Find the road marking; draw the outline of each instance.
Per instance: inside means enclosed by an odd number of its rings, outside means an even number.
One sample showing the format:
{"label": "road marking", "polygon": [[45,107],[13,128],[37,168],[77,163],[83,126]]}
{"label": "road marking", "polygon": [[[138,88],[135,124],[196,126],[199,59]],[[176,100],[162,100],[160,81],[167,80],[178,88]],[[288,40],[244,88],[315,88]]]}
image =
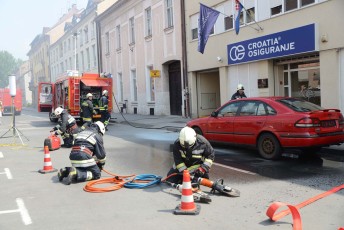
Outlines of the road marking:
{"label": "road marking", "polygon": [[248,171],[233,167],[217,163],[212,163],[215,165],[226,168],[236,171],[237,171],[248,174],[252,175],[256,175],[258,174]]}
{"label": "road marking", "polygon": [[2,152],[0,152],[0,158],[3,158],[4,156]]}
{"label": "road marking", "polygon": [[6,174],[7,178],[9,179],[13,179],[13,178],[9,169],[8,168],[4,168],[4,172],[0,172],[0,174]]}
{"label": "road marking", "polygon": [[2,214],[6,214],[10,213],[19,212],[21,215],[22,220],[25,226],[26,225],[32,224],[32,221],[27,209],[26,208],[22,199],[21,198],[17,198],[16,201],[18,207],[19,208],[14,210],[0,211],[0,215]]}

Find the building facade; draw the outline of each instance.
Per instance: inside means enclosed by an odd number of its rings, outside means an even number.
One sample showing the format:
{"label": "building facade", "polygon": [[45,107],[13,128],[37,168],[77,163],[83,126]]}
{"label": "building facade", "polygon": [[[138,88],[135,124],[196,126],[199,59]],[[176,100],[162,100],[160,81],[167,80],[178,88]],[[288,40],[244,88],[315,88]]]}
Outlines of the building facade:
{"label": "building facade", "polygon": [[139,114],[162,115],[187,115],[187,106],[184,98],[185,90],[185,79],[183,73],[184,66],[183,62],[182,23],[182,6],[181,1],[163,0],[146,0],[142,1],[128,0],[119,0],[112,6],[102,14],[97,17],[97,27],[99,34],[98,38],[99,42],[100,71],[110,73],[114,80],[115,100],[118,107],[124,112]]}
{"label": "building facade", "polygon": [[[341,24],[344,18],[340,10],[344,8],[344,1],[338,0],[271,0],[267,1],[245,0],[240,1],[244,7],[240,15],[240,29],[237,35],[235,31],[235,20],[238,13],[235,0],[222,1],[218,0],[204,0],[203,4],[220,12],[205,48],[204,54],[197,52],[198,40],[198,23],[200,3],[192,1],[185,1],[188,75],[190,93],[192,117],[199,117],[208,115],[219,106],[228,101],[239,83],[244,85],[247,97],[260,96],[285,96],[300,97],[327,108],[338,108],[344,110],[344,48],[344,31]],[[327,15],[336,16],[335,20]]]}

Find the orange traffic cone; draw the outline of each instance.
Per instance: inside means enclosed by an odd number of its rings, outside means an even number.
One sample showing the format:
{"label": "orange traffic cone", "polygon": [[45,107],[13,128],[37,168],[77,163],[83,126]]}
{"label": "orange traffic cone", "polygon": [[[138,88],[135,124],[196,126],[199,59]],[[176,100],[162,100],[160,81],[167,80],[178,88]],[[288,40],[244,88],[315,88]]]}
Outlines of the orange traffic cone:
{"label": "orange traffic cone", "polygon": [[189,171],[184,169],[183,174],[182,194],[181,200],[181,204],[177,206],[175,210],[174,209],[174,214],[179,215],[195,215],[199,214],[200,210],[200,206],[195,204],[194,201],[191,183]]}
{"label": "orange traffic cone", "polygon": [[52,164],[49,151],[49,147],[48,146],[44,146],[44,166],[42,170],[39,170],[39,172],[44,174],[46,173],[50,173],[58,171],[52,167]]}

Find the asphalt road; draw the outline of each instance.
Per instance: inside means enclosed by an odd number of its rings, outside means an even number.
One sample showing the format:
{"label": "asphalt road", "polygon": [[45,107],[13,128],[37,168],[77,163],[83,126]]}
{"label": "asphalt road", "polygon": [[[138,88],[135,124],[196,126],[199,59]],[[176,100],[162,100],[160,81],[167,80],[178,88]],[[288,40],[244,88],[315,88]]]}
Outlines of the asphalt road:
{"label": "asphalt road", "polygon": [[[261,159],[255,151],[225,146],[216,146],[216,162],[212,169],[211,180],[223,178],[226,184],[241,191],[241,197],[234,198],[210,194],[212,200],[211,204],[201,204],[200,214],[196,216],[177,216],[172,213],[181,202],[181,196],[179,192],[163,184],[143,189],[122,189],[106,193],[90,193],[83,191],[85,183],[66,185],[57,181],[56,173],[41,174],[37,171],[43,168],[44,159],[43,144],[53,124],[49,122],[45,114],[26,114],[16,117],[15,127],[25,136],[21,136],[25,145],[21,145],[20,137],[13,138],[12,117],[1,117],[0,135],[7,134],[0,139],[0,229],[106,229],[248,229],[292,229],[292,218],[287,216],[276,222],[271,222],[265,214],[269,205],[276,201],[284,202],[295,205],[337,186],[344,185],[344,173],[343,155],[324,152],[317,158],[306,159],[286,158],[280,161],[269,161]],[[136,129],[127,125],[112,124],[104,137],[107,159],[105,169],[118,175],[141,174],[152,174],[164,177],[172,164],[171,145],[177,137],[177,133],[164,130]],[[300,209],[303,228],[317,230],[337,229],[344,226],[343,190]],[[50,151],[52,166],[57,169],[69,165],[69,148]],[[210,189],[202,187],[203,191],[209,193]],[[112,177],[103,172],[103,178]]]}

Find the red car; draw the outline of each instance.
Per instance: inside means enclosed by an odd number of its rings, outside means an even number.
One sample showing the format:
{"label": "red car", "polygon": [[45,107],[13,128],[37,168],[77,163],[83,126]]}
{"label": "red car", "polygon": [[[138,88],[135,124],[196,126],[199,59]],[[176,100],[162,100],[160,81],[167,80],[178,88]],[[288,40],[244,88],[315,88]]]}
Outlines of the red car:
{"label": "red car", "polygon": [[249,146],[257,148],[262,157],[268,159],[278,159],[281,155],[284,148],[295,148],[303,150],[303,152],[314,152],[319,151],[322,147],[332,145],[338,145],[344,142],[344,119],[342,113],[337,109],[325,109],[310,102],[295,98],[287,97],[253,97],[229,101],[225,104],[216,110],[208,117],[195,119],[188,122],[187,126],[192,127],[197,133],[202,135],[211,142],[228,143],[238,145]]}

